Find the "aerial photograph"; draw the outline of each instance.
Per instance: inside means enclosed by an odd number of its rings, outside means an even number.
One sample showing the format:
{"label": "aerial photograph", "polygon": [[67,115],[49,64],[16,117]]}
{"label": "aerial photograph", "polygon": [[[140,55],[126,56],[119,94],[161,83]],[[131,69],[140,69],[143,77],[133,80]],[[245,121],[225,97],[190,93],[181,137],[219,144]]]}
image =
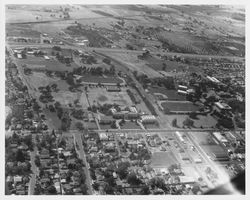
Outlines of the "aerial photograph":
{"label": "aerial photograph", "polygon": [[229,195],[238,194],[245,197],[245,125],[245,9],[245,5],[153,4],[5,4],[4,62],[5,66],[5,113],[4,170],[3,187],[6,195],[212,195]]}

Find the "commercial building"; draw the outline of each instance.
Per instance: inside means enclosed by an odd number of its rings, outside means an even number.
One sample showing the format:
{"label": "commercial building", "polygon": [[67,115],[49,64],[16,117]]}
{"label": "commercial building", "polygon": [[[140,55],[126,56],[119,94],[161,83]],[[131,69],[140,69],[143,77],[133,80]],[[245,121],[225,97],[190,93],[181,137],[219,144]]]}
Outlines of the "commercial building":
{"label": "commercial building", "polygon": [[142,123],[146,124],[150,124],[158,122],[157,121],[156,117],[153,115],[142,115],[141,118]]}

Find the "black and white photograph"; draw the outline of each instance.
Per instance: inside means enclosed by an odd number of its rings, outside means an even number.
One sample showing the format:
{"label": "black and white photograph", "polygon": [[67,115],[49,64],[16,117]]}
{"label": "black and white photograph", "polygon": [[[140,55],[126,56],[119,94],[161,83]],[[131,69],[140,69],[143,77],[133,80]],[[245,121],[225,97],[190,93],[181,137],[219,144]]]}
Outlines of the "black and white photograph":
{"label": "black and white photograph", "polygon": [[82,199],[84,195],[101,196],[132,195],[137,198],[147,195],[160,195],[167,199],[177,195],[188,197],[190,195],[239,195],[244,198],[246,194],[246,132],[247,128],[246,101],[246,22],[247,6],[241,0],[224,3],[208,1],[204,4],[194,1],[189,3],[167,2],[130,2],[86,3],[66,1],[10,2],[6,1],[3,5],[2,47],[4,51],[1,61],[2,88],[2,144],[3,164],[2,189],[5,197],[12,195],[24,196],[43,195],[76,195]]}

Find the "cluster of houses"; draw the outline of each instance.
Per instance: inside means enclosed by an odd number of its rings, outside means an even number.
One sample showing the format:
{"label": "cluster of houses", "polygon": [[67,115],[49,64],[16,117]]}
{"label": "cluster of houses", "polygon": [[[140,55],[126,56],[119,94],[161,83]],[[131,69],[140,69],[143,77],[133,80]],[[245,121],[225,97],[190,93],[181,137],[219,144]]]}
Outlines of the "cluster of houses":
{"label": "cluster of houses", "polygon": [[[69,142],[67,141],[65,145],[59,147],[55,142],[52,149],[42,148],[38,154],[40,162],[39,169],[40,173],[38,178],[37,176],[36,188],[39,188],[40,194],[47,193],[48,189],[52,186],[55,190],[55,194],[71,194],[78,195],[76,194],[82,195],[82,190],[80,187],[82,183],[80,179],[80,173],[82,166],[82,164],[77,157],[77,155],[72,140]],[[77,167],[77,163],[80,165]]]}
{"label": "cluster of houses", "polygon": [[14,176],[7,176],[6,180],[6,184],[8,184],[8,189],[12,194],[21,195],[26,195],[28,194],[29,184],[30,179],[29,176],[16,175]]}

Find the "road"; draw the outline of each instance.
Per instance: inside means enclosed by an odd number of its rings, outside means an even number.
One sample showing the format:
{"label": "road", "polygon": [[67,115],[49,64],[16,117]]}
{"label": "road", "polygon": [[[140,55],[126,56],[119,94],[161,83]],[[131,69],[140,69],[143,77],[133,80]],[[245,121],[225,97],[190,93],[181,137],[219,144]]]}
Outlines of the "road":
{"label": "road", "polygon": [[[66,45],[61,45],[60,47],[65,49],[68,48],[72,48],[80,50],[91,51],[98,51],[104,53],[128,53],[141,54],[146,51],[138,50],[116,49],[114,48],[107,48],[87,47],[82,47],[76,44],[73,44],[64,39],[60,37],[60,40],[61,40],[66,43],[64,44]],[[164,52],[161,54],[168,56],[174,56],[174,55],[183,57],[200,58],[228,59],[232,61],[239,60],[239,61],[243,61],[245,59],[241,57],[231,56],[209,55],[193,54],[188,54],[173,52]],[[17,48],[20,47],[33,47],[46,48],[55,46],[55,44],[48,44],[28,43],[15,43],[11,42],[7,44],[11,47]],[[155,55],[159,53],[159,52],[155,51],[157,52],[149,52],[154,55]],[[57,38],[60,36],[55,35],[54,37]]]}
{"label": "road", "polygon": [[36,141],[35,134],[32,134],[32,141],[34,145],[34,150],[30,152],[30,158],[31,168],[32,172],[29,184],[28,195],[34,195],[34,191],[36,183],[36,176],[39,176],[39,170],[36,165],[35,162],[35,158],[37,154],[38,148],[37,150]]}
{"label": "road", "polygon": [[79,146],[79,151],[76,147],[77,154],[78,152],[79,157],[83,162],[85,165],[84,169],[83,167],[86,177],[86,178],[85,182],[88,188],[88,194],[92,195],[93,194],[92,183],[91,183],[92,181],[88,168],[89,165],[86,159],[86,156],[84,151],[82,142],[81,133],[77,132],[73,132],[75,133],[72,133],[74,137],[74,139],[75,147]]}

